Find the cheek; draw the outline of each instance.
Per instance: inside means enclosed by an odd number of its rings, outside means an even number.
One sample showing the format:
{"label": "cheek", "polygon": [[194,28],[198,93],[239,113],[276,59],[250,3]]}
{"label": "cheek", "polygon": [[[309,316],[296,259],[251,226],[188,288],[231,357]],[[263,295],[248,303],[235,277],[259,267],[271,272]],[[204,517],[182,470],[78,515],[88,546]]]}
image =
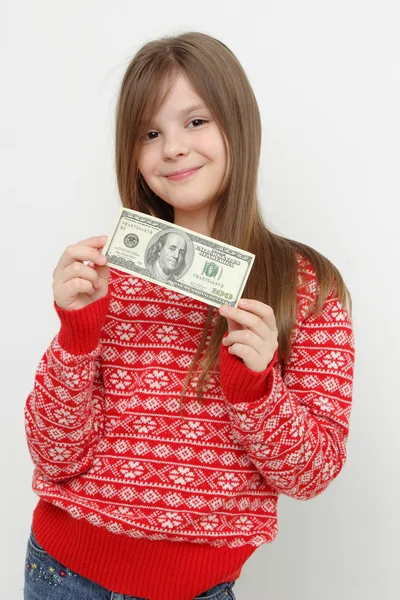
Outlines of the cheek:
{"label": "cheek", "polygon": [[142,152],[142,153],[138,162],[138,168],[142,174],[144,178],[151,176],[153,173],[157,162],[153,153],[146,150]]}
{"label": "cheek", "polygon": [[143,153],[141,153],[139,157],[137,159],[137,167],[139,171],[143,174],[144,166]]}
{"label": "cheek", "polygon": [[215,160],[218,160],[218,162],[225,162],[226,158],[226,152],[223,137],[218,129],[219,128],[215,128],[212,138],[209,142],[210,142],[210,146],[213,150],[212,152],[214,156]]}
{"label": "cheek", "polygon": [[220,160],[224,167],[227,163],[228,162],[226,150],[222,140],[221,140],[220,144],[219,153]]}

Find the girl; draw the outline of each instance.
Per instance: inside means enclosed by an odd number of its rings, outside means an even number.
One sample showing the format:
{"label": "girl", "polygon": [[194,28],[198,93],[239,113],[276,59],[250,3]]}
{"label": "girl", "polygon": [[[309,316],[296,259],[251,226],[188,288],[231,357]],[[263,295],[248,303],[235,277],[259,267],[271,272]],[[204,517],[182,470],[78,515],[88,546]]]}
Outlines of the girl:
{"label": "girl", "polygon": [[231,51],[221,42],[203,33],[188,33],[147,43],[131,61],[122,82],[116,116],[116,169],[122,204],[254,253],[256,258],[239,307],[213,307],[109,267],[101,253],[106,236],[90,238],[66,247],[53,274],[54,305],[62,326],[42,358],[25,409],[27,442],[34,465],[33,488],[39,497],[28,544],[25,573],[25,599],[122,599],[177,600],[234,598],[233,587],[246,561],[260,545],[271,542],[277,534],[277,504],[280,493],[305,501],[323,492],[341,471],[346,458],[353,381],[354,341],[351,320],[351,299],[340,273],[330,261],[308,246],[273,234],[263,223],[256,193],[261,137],[260,117],[255,97],[243,69]]}

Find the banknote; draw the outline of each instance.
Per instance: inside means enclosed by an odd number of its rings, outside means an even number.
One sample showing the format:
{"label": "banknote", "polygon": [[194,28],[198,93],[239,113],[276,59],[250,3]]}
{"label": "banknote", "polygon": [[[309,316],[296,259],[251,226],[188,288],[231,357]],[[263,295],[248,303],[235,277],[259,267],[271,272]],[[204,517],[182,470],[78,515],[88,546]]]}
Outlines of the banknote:
{"label": "banknote", "polygon": [[169,289],[216,307],[225,304],[236,307],[239,301],[254,261],[255,255],[219,241],[157,218],[127,208],[121,207],[114,227],[101,253],[107,256],[109,266],[152,282]]}

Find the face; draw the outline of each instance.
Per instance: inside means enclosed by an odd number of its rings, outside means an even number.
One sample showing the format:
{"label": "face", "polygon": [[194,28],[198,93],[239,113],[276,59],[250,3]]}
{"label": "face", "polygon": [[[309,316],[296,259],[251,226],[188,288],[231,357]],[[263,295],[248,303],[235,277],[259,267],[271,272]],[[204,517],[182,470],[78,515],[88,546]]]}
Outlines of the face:
{"label": "face", "polygon": [[[138,164],[140,172],[148,185],[158,196],[174,207],[175,212],[191,212],[197,219],[207,214],[210,203],[221,183],[225,171],[227,159],[222,135],[210,112],[201,98],[194,92],[185,76],[180,74],[175,77],[173,86],[159,111],[152,121],[151,127],[145,136],[141,146]],[[172,179],[167,175],[185,169],[196,169],[192,174],[177,180]],[[187,111],[193,105],[198,108]]]}
{"label": "face", "polygon": [[161,250],[159,256],[159,260],[162,270],[167,273],[176,269],[181,264],[185,257],[186,251],[186,241],[179,235],[172,233],[167,236],[165,245]]}

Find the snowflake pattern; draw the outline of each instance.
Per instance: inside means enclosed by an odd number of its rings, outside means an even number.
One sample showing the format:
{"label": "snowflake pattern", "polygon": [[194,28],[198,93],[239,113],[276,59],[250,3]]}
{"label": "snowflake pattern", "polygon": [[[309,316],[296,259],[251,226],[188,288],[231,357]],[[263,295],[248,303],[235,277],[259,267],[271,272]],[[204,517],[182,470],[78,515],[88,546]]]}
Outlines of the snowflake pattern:
{"label": "snowflake pattern", "polygon": [[344,322],[347,318],[345,313],[342,308],[338,303],[336,306],[332,308],[331,313],[332,316],[335,321],[340,321]]}
{"label": "snowflake pattern", "polygon": [[142,280],[136,279],[138,278],[129,277],[122,282],[120,286],[122,291],[126,294],[129,295],[138,295],[142,290],[143,285]]}
{"label": "snowflake pattern", "polygon": [[164,325],[157,329],[156,336],[162,343],[166,343],[168,344],[177,340],[179,336],[178,331],[175,326],[169,325]]}
{"label": "snowflake pattern", "polygon": [[62,408],[60,408],[55,410],[54,414],[59,425],[64,425],[68,427],[73,425],[75,420],[74,416],[69,409],[60,407]]}
{"label": "snowflake pattern", "polygon": [[124,390],[132,384],[132,377],[129,372],[125,370],[117,369],[110,377],[110,381],[116,389]]}
{"label": "snowflake pattern", "polygon": [[233,473],[227,472],[222,475],[222,476],[218,478],[217,482],[221,489],[226,490],[232,491],[240,486],[240,480],[238,476]]}
{"label": "snowflake pattern", "polygon": [[169,384],[169,378],[165,371],[161,370],[155,370],[146,374],[144,378],[144,382],[148,385],[151,390],[156,389],[161,389],[165,387]]}
{"label": "snowflake pattern", "polygon": [[49,455],[53,461],[65,461],[69,459],[71,455],[71,451],[66,448],[62,446],[55,446],[49,449]]}
{"label": "snowflake pattern", "polygon": [[156,420],[151,417],[142,416],[132,424],[132,428],[139,434],[147,434],[155,430],[157,426]]}
{"label": "snowflake pattern", "polygon": [[345,359],[342,353],[338,351],[332,351],[326,355],[322,362],[330,369],[337,370],[339,370],[343,368],[345,364]]}
{"label": "snowflake pattern", "polygon": [[75,372],[71,370],[64,373],[64,380],[67,386],[71,388],[74,388],[78,386],[80,382],[80,376],[79,372]]}
{"label": "snowflake pattern", "polygon": [[118,323],[115,327],[115,334],[117,335],[121,342],[125,341],[126,342],[131,342],[134,338],[136,334],[135,328],[132,323],[128,322],[129,323]]}
{"label": "snowflake pattern", "polygon": [[158,521],[163,529],[174,529],[179,527],[182,523],[182,516],[177,513],[171,512],[166,513],[158,516]]}
{"label": "snowflake pattern", "polygon": [[177,485],[185,485],[193,482],[195,478],[194,473],[189,467],[179,467],[176,469],[172,470],[169,476],[172,481]]}
{"label": "snowflake pattern", "polygon": [[198,421],[188,421],[181,427],[181,431],[184,436],[188,439],[192,439],[196,440],[201,437],[205,434],[205,429],[203,425]]}
{"label": "snowflake pattern", "polygon": [[249,533],[255,526],[251,518],[245,515],[243,515],[234,521],[234,524],[237,529],[245,533]]}
{"label": "snowflake pattern", "polygon": [[125,465],[120,468],[121,472],[125,478],[136,479],[142,476],[144,472],[144,468],[142,464],[137,461],[130,460]]}
{"label": "snowflake pattern", "polygon": [[314,403],[320,410],[327,413],[331,413],[334,409],[334,407],[332,404],[330,399],[326,397],[322,396],[318,396],[315,400]]}
{"label": "snowflake pattern", "polygon": [[214,513],[215,514],[210,514],[200,520],[199,524],[202,529],[207,532],[213,531],[217,529],[220,525],[220,520],[218,516]]}

